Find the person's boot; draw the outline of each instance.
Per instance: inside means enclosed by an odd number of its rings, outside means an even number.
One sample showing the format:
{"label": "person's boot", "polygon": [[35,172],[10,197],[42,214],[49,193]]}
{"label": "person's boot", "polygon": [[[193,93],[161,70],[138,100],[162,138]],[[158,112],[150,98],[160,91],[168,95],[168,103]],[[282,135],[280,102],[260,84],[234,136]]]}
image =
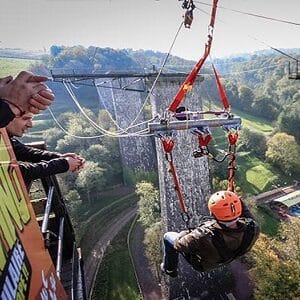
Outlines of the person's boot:
{"label": "person's boot", "polygon": [[177,269],[171,270],[169,270],[165,269],[164,264],[165,263],[161,263],[160,267],[162,272],[169,276],[174,278],[177,277],[178,274]]}

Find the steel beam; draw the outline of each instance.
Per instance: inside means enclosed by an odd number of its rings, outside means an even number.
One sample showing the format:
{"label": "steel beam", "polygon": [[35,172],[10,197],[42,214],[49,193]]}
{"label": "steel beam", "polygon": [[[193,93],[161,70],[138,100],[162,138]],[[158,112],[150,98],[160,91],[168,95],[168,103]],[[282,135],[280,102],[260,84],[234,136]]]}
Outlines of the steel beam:
{"label": "steel beam", "polygon": [[239,127],[241,124],[241,118],[239,117],[232,117],[230,118],[222,118],[204,119],[192,120],[176,121],[166,122],[163,120],[160,122],[153,122],[148,124],[148,128],[150,133],[173,130],[185,130],[193,128],[204,127],[220,127],[224,126],[235,127]]}

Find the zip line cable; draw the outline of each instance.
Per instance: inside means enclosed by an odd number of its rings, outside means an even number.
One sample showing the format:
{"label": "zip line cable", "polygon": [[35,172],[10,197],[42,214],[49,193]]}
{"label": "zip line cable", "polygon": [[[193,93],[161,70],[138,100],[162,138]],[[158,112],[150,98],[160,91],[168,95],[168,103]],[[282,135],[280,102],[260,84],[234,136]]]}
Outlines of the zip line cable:
{"label": "zip line cable", "polygon": [[[254,36],[252,36],[248,34],[246,34],[248,37],[254,40],[259,42],[260,43],[277,52],[293,60],[298,61],[298,59],[288,54],[283,51],[276,48],[261,40]],[[226,25],[231,25],[224,21],[218,17],[217,16],[218,21]],[[197,7],[194,7],[205,14],[209,15],[209,13],[204,10]],[[198,1],[194,1],[196,2],[210,6],[213,6],[210,4]]]}
{"label": "zip line cable", "polygon": [[[119,126],[115,121],[115,125],[121,130],[118,132],[114,132],[108,131],[101,127],[96,123],[89,118],[82,108],[74,93],[69,86],[69,87],[66,87],[71,97],[75,103],[76,105],[84,115],[89,121],[90,122],[92,122],[92,125],[96,130],[99,129],[101,133],[102,132],[112,137],[118,137],[135,136],[142,132],[143,136],[145,136],[144,132],[145,133],[147,133],[148,129],[146,129],[146,128],[139,131],[133,132],[135,133],[130,133],[119,127]],[[136,127],[144,124],[153,121],[154,118],[151,119],[143,122],[142,122],[131,127]],[[127,135],[121,136],[121,133],[127,133]]]}
{"label": "zip line cable", "polygon": [[[103,137],[108,135],[106,135],[104,134],[92,136],[81,136],[75,135],[67,131],[61,124],[57,119],[54,114],[50,107],[48,107],[48,109],[52,118],[57,125],[66,135],[79,139],[95,139]],[[151,135],[148,136],[152,136],[152,133]],[[145,136],[147,136],[146,134]]]}
{"label": "zip line cable", "polygon": [[[100,92],[100,89],[95,85],[97,91],[98,97],[103,106],[107,113],[109,117],[109,118],[118,129],[122,130],[114,119],[105,103],[106,102],[102,100],[103,98],[103,97]],[[110,88],[112,96],[113,97],[112,87]],[[110,81],[110,82],[112,86],[112,81]],[[114,99],[113,100],[114,102]]]}
{"label": "zip line cable", "polygon": [[[222,6],[218,6],[218,8],[219,8],[230,11],[238,13],[245,15],[248,15],[254,17],[261,18],[273,21],[284,23],[292,25],[300,26],[300,23],[290,21],[276,18],[266,16],[252,13],[247,12],[234,9],[227,8]],[[199,1],[194,0],[194,2],[209,6],[213,6],[211,4]]]}

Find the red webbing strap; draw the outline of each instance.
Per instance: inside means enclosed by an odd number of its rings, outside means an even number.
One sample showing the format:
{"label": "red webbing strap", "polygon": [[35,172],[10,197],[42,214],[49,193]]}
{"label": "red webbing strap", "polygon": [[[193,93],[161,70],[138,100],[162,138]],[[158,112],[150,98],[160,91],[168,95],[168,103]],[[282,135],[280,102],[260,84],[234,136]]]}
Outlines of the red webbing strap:
{"label": "red webbing strap", "polygon": [[212,139],[212,136],[209,134],[201,135],[203,134],[198,134],[198,140],[199,146],[207,146]]}
{"label": "red webbing strap", "polygon": [[163,139],[163,138],[161,139],[162,143],[165,153],[171,153],[173,149],[174,145],[174,140],[171,138],[165,139],[167,138]]}
{"label": "red webbing strap", "polygon": [[170,172],[172,176],[174,182],[175,188],[176,193],[178,197],[180,208],[182,212],[182,213],[187,214],[187,210],[181,188],[174,163],[173,164],[172,151],[174,146],[174,142],[172,138],[161,138],[161,141],[165,152],[166,158],[169,163],[170,168]]}
{"label": "red webbing strap", "polygon": [[173,160],[169,160],[170,170],[170,172],[172,175],[175,186],[175,190],[178,197],[180,208],[182,212],[186,214],[187,212],[187,208],[185,204],[184,198],[182,192],[179,182],[175,166],[173,162]]}
{"label": "red webbing strap", "polygon": [[[188,92],[192,89],[192,86],[198,74],[204,63],[210,52],[212,41],[212,34],[209,34],[207,43],[205,44],[205,48],[203,56],[200,59],[193,68],[189,75],[187,77],[177,93],[173,99],[173,100],[168,109],[172,112],[175,112],[178,107],[187,93]],[[213,0],[213,5],[211,14],[210,25],[209,25],[211,30],[213,30],[215,19],[217,7],[218,0]]]}
{"label": "red webbing strap", "polygon": [[228,169],[229,169],[228,184],[228,190],[232,192],[236,191],[235,190],[235,182],[234,177],[236,168],[235,165],[235,147],[239,134],[238,136],[238,132],[233,133],[229,132],[228,135],[228,139],[230,146],[230,151]]}
{"label": "red webbing strap", "polygon": [[217,72],[213,64],[212,63],[213,70],[215,77],[218,90],[224,109],[229,109],[230,107],[230,105],[224,88],[221,82]]}
{"label": "red webbing strap", "polygon": [[230,144],[231,145],[235,145],[237,141],[239,135],[238,132],[230,133],[232,132],[228,133],[228,140]]}

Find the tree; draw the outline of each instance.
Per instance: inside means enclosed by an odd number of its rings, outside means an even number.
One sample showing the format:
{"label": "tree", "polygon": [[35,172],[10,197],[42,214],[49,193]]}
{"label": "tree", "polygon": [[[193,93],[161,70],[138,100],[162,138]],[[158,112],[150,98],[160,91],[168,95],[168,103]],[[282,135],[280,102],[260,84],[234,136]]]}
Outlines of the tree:
{"label": "tree", "polygon": [[283,111],[280,114],[278,120],[277,126],[279,130],[285,132],[290,135],[294,136],[298,144],[300,144],[300,98],[299,100],[285,107]]}
{"label": "tree", "polygon": [[246,86],[240,86],[238,89],[240,104],[239,108],[244,111],[248,112],[251,111],[251,106],[254,100],[255,96],[252,90]]}
{"label": "tree", "polygon": [[120,176],[122,171],[122,167],[120,163],[119,151],[117,145],[113,146],[111,142],[111,146],[107,149],[104,145],[96,144],[92,145],[86,150],[81,151],[79,154],[87,160],[97,162],[99,166],[105,170],[104,175],[108,182],[113,182],[117,180]]}
{"label": "tree", "polygon": [[257,116],[259,116],[272,121],[276,119],[278,115],[279,109],[279,105],[269,97],[263,96],[258,96],[253,102],[251,106],[252,108],[253,113]]}
{"label": "tree", "polygon": [[260,236],[249,255],[253,263],[253,267],[251,271],[255,285],[255,299],[298,299],[300,295],[300,262],[299,258],[300,248],[300,221],[296,219],[292,219],[291,223],[281,223],[278,235],[274,240],[262,234]]}
{"label": "tree", "polygon": [[268,141],[267,146],[266,157],[270,163],[271,163],[275,166],[279,167],[285,174],[299,174],[300,168],[300,162],[299,158],[300,154],[300,147],[296,142],[294,137],[289,135],[285,133],[277,133]]}
{"label": "tree", "polygon": [[67,206],[69,210],[71,216],[72,222],[73,220],[73,225],[77,225],[77,221],[78,215],[80,209],[81,203],[81,199],[79,194],[77,190],[70,190],[66,196],[65,197],[67,202]]}
{"label": "tree", "polygon": [[145,230],[145,235],[144,239],[145,251],[146,256],[148,259],[152,273],[156,276],[159,281],[160,277],[160,264],[162,255],[161,238],[161,224],[162,223],[159,222],[155,223],[150,227]]}
{"label": "tree", "polygon": [[241,130],[240,134],[240,138],[238,141],[238,150],[250,151],[256,155],[263,158],[267,149],[267,141],[265,135],[261,133],[254,131],[253,131],[246,127],[245,127]]}
{"label": "tree", "polygon": [[144,226],[149,227],[160,220],[160,201],[159,194],[158,190],[155,189],[152,183],[147,183],[149,182],[142,181],[142,182],[136,184],[136,192],[139,197],[140,198],[138,202],[139,220]]}
{"label": "tree", "polygon": [[228,188],[228,180],[221,180],[217,177],[213,177],[212,182],[212,188],[213,192],[215,192],[223,190],[227,190]]}
{"label": "tree", "polygon": [[50,54],[55,57],[59,55],[64,48],[65,47],[54,45],[53,44],[50,48]]}
{"label": "tree", "polygon": [[46,129],[43,133],[43,138],[45,141],[49,150],[55,149],[57,145],[57,141],[63,138],[64,134],[60,129],[56,128],[48,128],[50,129]]}
{"label": "tree", "polygon": [[[87,119],[80,114],[70,113],[66,113],[59,117],[59,121],[62,125],[67,131],[71,135],[67,135],[62,139],[58,140],[56,150],[63,153],[68,152],[74,152],[78,153],[82,150],[87,149],[91,144],[95,143],[95,139],[90,139],[78,138],[75,136],[88,137],[94,136],[100,134],[93,128]],[[95,115],[88,109],[84,109],[85,113],[87,114],[90,119],[95,119]],[[99,144],[100,139],[96,140]]]}
{"label": "tree", "polygon": [[99,167],[98,163],[93,162],[91,161],[87,161],[84,168],[79,174],[76,180],[76,185],[81,189],[83,193],[86,193],[88,202],[89,204],[93,200],[98,193],[102,191],[106,183],[106,181],[103,175],[104,171],[105,170]]}
{"label": "tree", "polygon": [[279,227],[277,240],[275,242],[274,246],[277,252],[280,253],[280,257],[286,260],[294,260],[300,263],[300,220],[295,218],[293,218],[291,223],[286,222],[282,222]]}

